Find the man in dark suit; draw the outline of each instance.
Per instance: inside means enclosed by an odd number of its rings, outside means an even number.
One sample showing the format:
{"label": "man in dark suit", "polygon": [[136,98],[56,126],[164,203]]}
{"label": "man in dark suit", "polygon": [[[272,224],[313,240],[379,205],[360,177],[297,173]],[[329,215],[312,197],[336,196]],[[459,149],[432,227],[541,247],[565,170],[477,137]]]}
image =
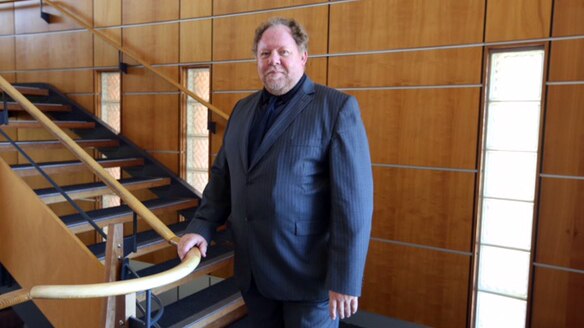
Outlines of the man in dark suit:
{"label": "man in dark suit", "polygon": [[191,247],[199,247],[203,256],[216,228],[229,220],[235,244],[235,275],[248,309],[248,316],[254,327],[338,327],[338,318],[347,318],[356,312],[361,289],[366,256],[370,237],[373,197],[371,165],[367,139],[356,99],[333,89],[313,83],[304,73],[308,55],[307,50],[308,37],[303,28],[294,20],[275,18],[259,26],[256,32],[253,50],[257,60],[258,73],[265,88],[237,102],[227,125],[223,143],[212,167],[210,181],[205,189],[200,207],[179,244],[178,252],[181,259]]}

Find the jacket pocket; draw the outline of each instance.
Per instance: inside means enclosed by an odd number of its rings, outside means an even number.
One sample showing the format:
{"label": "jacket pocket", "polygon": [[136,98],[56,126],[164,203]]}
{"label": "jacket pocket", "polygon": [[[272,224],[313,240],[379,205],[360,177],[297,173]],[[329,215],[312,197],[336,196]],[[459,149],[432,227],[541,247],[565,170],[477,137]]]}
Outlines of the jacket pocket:
{"label": "jacket pocket", "polygon": [[295,221],[295,229],[294,234],[300,236],[305,235],[320,234],[325,232],[327,228],[327,225],[325,221],[317,220],[305,220],[301,221]]}

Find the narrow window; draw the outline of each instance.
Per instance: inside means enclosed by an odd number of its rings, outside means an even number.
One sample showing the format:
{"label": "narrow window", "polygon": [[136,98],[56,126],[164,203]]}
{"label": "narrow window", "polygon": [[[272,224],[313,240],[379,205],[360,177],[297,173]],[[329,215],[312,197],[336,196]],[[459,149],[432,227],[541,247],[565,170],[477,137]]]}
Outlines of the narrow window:
{"label": "narrow window", "polygon": [[[186,110],[186,117],[185,164],[185,177],[187,182],[197,190],[202,192],[207,184],[208,180],[209,162],[209,142],[208,119],[208,109],[193,98],[188,96]],[[186,74],[187,88],[206,101],[209,101],[210,89],[210,72],[209,68],[188,68]]]}
{"label": "narrow window", "polygon": [[532,228],[537,167],[544,53],[542,49],[524,49],[511,51],[498,51],[490,53],[489,81],[487,98],[484,137],[482,186],[480,196],[482,211],[481,215],[478,266],[476,327],[525,327],[531,253]]}
{"label": "narrow window", "polygon": [[[121,89],[120,72],[100,72],[99,112],[100,118],[113,130],[117,133],[120,133],[121,129],[121,113],[120,109],[121,93]],[[116,195],[104,195],[102,198],[102,207],[105,208],[117,206],[121,204],[120,198]],[[115,178],[119,180],[121,177],[121,169],[117,167],[115,168],[106,168],[106,170]]]}

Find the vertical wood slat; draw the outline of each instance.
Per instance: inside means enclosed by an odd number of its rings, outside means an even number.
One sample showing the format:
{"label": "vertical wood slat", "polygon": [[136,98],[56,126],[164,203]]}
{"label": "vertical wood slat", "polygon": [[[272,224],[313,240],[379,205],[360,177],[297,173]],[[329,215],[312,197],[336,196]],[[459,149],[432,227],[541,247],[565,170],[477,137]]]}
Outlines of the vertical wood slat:
{"label": "vertical wood slat", "polygon": [[542,38],[550,36],[550,27],[552,8],[552,0],[488,0],[487,7],[486,41],[488,42]]}
{"label": "vertical wood slat", "polygon": [[[105,267],[105,282],[121,281],[122,258],[124,257],[124,241],[123,224],[109,224],[107,228],[106,254],[104,263]],[[119,326],[120,321],[125,321],[125,296],[111,296],[104,299],[104,314],[103,318],[104,322],[104,327],[112,327]]]}

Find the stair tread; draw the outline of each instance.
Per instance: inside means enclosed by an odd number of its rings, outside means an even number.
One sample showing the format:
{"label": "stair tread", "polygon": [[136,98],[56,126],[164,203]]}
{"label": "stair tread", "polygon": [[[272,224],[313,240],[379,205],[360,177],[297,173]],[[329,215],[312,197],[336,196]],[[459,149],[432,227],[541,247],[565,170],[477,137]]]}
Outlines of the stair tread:
{"label": "stair tread", "polygon": [[[78,139],[73,141],[83,147],[115,147],[119,145],[119,141],[115,139]],[[60,141],[56,140],[42,140],[38,141],[17,141],[18,146],[31,148],[38,147],[44,148],[51,147],[62,147],[63,145]],[[13,147],[9,142],[0,142],[0,149],[8,149],[16,151]]]}
{"label": "stair tread", "polygon": [[[136,157],[125,157],[127,158],[109,159],[98,159],[96,160],[99,164],[104,165],[111,167],[111,165],[123,165],[126,163],[143,160],[142,158]],[[43,169],[47,169],[61,167],[74,166],[85,165],[78,161],[55,161],[57,162],[52,162],[36,163]],[[12,170],[17,172],[29,170],[36,170],[32,164],[16,164],[11,166]]]}
{"label": "stair tread", "polygon": [[[163,238],[154,230],[148,230],[137,234],[138,249],[157,243],[164,242]],[[88,246],[89,250],[100,259],[105,257],[106,243],[102,242]],[[170,225],[167,227],[172,231],[178,236],[182,236],[189,222],[185,221],[186,222],[181,222]]]}
{"label": "stair tread", "polygon": [[165,306],[163,315],[158,323],[161,327],[180,326],[193,322],[202,317],[206,313],[218,308],[223,302],[241,298],[240,292],[235,279],[232,277],[222,281],[169,305]]}
{"label": "stair tread", "polygon": [[[68,105],[66,105],[58,103],[49,103],[33,102],[34,107],[35,106],[42,111],[47,112],[53,111],[66,112],[70,112],[72,108]],[[16,102],[7,102],[7,106],[10,111],[25,111],[24,107],[20,104]]]}
{"label": "stair tread", "polygon": [[[87,121],[74,121],[65,120],[61,121],[52,121],[61,128],[78,129],[84,129],[95,128],[95,122]],[[18,120],[10,119],[7,125],[3,125],[2,128],[41,128],[42,126],[39,121],[33,120]]]}
{"label": "stair tread", "polygon": [[[95,210],[86,212],[87,215],[97,223],[104,221],[133,214],[133,210],[126,205],[119,206]],[[145,201],[142,203],[151,210],[178,205],[185,203],[191,203],[194,199],[155,199],[151,200]],[[60,218],[70,229],[79,225],[88,224],[86,220],[78,213],[76,214],[67,215]]]}
{"label": "stair tread", "polygon": [[[105,186],[105,184],[101,182],[94,182],[90,183],[86,183],[73,185],[64,186],[60,187],[66,192],[74,192],[82,190],[92,189]],[[166,178],[160,177],[135,177],[118,180],[122,184],[130,184],[164,179]],[[35,193],[39,196],[46,196],[60,193],[54,188],[43,188],[41,189],[35,189]]]}
{"label": "stair tread", "polygon": [[[14,86],[18,91],[24,95],[46,96],[50,95],[49,94],[49,90],[44,88],[31,87],[19,86]],[[2,94],[4,90],[0,90],[0,94]]]}

